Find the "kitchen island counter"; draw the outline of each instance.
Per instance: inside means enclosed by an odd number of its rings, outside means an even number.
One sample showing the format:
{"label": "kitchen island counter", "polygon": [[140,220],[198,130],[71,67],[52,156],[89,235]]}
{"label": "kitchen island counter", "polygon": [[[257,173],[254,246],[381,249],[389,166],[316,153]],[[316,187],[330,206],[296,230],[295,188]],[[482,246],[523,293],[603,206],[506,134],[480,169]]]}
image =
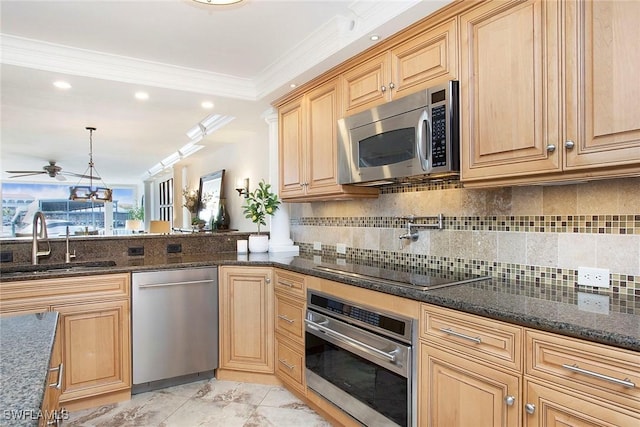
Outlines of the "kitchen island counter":
{"label": "kitchen island counter", "polygon": [[37,426],[41,412],[42,403],[47,385],[52,348],[55,340],[58,317],[58,312],[40,313],[0,318],[0,379],[2,386],[0,392],[0,426]]}

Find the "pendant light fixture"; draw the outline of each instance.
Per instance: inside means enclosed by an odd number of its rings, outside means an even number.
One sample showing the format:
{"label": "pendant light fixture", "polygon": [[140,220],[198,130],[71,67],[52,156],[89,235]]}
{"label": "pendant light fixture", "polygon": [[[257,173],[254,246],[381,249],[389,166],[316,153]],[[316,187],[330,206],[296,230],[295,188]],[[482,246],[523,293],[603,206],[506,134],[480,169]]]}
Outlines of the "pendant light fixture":
{"label": "pendant light fixture", "polygon": [[[89,164],[87,169],[83,175],[88,176],[89,185],[79,185],[80,181],[74,186],[70,188],[70,193],[69,200],[82,201],[93,201],[112,202],[112,189],[108,188],[98,174],[93,161],[92,136],[96,128],[92,127],[85,127],[89,132],[90,151],[89,154]],[[94,179],[98,180],[102,183],[102,187],[98,186],[94,187],[93,184]]]}

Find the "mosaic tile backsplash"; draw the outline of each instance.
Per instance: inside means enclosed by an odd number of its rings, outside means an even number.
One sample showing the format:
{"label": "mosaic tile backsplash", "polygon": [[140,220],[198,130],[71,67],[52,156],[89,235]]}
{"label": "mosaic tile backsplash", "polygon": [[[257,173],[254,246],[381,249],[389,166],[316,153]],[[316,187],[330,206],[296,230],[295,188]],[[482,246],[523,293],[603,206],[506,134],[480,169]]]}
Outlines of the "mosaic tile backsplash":
{"label": "mosaic tile backsplash", "polygon": [[[292,237],[303,253],[313,253],[313,242],[322,242],[322,255],[335,255],[336,242],[347,244],[347,259],[394,268],[445,268],[536,284],[547,289],[567,289],[640,297],[640,177],[547,187],[532,186],[479,190],[465,189],[456,181],[382,187],[380,197],[376,200],[289,204]],[[406,220],[400,218],[407,215],[430,216],[444,213],[444,230],[421,229],[416,243],[398,239],[406,230]],[[577,285],[577,270],[579,266],[606,268],[610,270],[611,288],[602,290]]]}

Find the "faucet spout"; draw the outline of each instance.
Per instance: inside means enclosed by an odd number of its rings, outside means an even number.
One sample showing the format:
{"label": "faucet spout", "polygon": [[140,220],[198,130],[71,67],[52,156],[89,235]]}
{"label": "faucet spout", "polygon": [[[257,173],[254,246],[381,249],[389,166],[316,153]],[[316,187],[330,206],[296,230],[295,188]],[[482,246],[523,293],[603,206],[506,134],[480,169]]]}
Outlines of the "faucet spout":
{"label": "faucet spout", "polygon": [[[37,266],[39,257],[48,256],[51,252],[51,248],[50,243],[48,239],[46,224],[46,220],[44,215],[41,211],[37,211],[34,215],[33,221],[32,236],[33,237],[32,244],[32,264]],[[39,246],[39,240],[47,244],[47,249],[43,251],[40,251]],[[38,223],[40,223],[40,227],[38,227]]]}

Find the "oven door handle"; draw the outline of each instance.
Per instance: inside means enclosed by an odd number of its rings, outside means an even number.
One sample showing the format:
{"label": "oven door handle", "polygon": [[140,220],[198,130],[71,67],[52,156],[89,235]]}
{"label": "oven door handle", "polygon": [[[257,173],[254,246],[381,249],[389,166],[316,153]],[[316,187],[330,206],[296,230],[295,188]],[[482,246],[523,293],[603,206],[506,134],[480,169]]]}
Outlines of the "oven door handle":
{"label": "oven door handle", "polygon": [[393,352],[389,353],[369,345],[356,340],[348,336],[322,325],[307,319],[304,320],[307,326],[317,331],[325,333],[344,343],[357,347],[369,354],[388,361],[394,363],[396,362],[396,356]]}

